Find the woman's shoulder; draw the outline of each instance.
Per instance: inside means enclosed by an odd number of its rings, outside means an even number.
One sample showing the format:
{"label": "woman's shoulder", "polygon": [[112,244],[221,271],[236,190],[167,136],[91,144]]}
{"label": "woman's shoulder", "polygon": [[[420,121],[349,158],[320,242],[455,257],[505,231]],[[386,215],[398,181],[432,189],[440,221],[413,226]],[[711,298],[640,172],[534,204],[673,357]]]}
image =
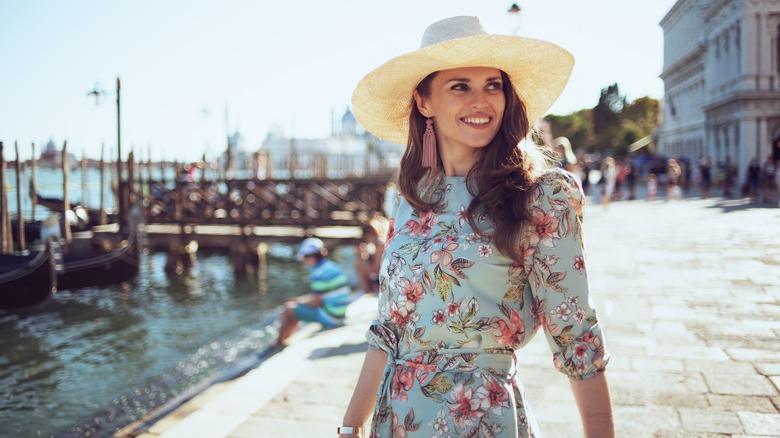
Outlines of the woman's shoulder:
{"label": "woman's shoulder", "polygon": [[561,197],[573,197],[578,199],[582,199],[583,195],[581,187],[581,182],[577,176],[567,170],[559,168],[545,170],[537,179],[537,183],[542,192],[548,196]]}

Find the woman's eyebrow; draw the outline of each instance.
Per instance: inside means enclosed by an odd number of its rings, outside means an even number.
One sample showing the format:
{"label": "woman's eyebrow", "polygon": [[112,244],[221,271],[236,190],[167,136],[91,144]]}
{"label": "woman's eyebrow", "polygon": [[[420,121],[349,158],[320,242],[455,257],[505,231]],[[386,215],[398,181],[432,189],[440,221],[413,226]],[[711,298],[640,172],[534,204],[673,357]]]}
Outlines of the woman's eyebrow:
{"label": "woman's eyebrow", "polygon": [[[472,81],[469,77],[466,77],[462,78],[452,78],[447,80],[447,82],[451,82],[455,81],[460,82],[470,82]],[[499,80],[502,78],[499,76],[496,77],[490,77],[485,79],[485,82],[489,82]]]}

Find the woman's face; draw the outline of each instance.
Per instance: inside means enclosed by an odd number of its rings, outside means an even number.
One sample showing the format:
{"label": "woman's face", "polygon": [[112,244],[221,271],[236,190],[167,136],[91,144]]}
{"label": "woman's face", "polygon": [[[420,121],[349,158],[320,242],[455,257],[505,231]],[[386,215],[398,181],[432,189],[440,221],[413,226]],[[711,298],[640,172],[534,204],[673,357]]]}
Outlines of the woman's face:
{"label": "woman's face", "polygon": [[440,149],[482,148],[491,142],[497,133],[501,125],[506,104],[501,73],[498,69],[485,67],[470,67],[439,71],[432,80],[430,97],[422,97],[415,91],[415,98],[419,111],[425,116],[433,119],[437,139]]}

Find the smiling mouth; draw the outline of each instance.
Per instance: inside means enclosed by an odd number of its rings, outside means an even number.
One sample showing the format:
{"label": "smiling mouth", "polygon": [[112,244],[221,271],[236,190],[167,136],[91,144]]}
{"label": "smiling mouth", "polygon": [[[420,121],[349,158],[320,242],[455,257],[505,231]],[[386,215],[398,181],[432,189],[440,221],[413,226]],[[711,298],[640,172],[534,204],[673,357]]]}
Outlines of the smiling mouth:
{"label": "smiling mouth", "polygon": [[485,125],[489,123],[491,119],[487,117],[467,117],[460,119],[465,123],[471,125],[480,126]]}

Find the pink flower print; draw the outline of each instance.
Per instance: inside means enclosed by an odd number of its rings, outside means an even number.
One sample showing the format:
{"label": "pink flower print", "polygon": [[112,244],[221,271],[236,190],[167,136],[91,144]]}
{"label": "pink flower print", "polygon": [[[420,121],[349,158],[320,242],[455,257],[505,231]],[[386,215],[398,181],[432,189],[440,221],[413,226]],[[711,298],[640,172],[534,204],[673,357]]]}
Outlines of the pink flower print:
{"label": "pink flower print", "polygon": [[572,313],[571,309],[567,305],[566,303],[561,303],[560,305],[550,312],[551,316],[555,316],[563,321],[568,321],[569,317],[568,315]]}
{"label": "pink flower print", "polygon": [[402,289],[401,294],[406,297],[407,301],[414,303],[418,303],[422,298],[424,296],[425,292],[421,283],[419,282],[414,282],[406,278],[403,278],[400,280]]}
{"label": "pink flower print", "polygon": [[585,310],[581,308],[577,308],[577,309],[574,314],[574,318],[577,323],[580,324],[584,321],[585,315]]}
{"label": "pink flower print", "polygon": [[443,416],[443,410],[441,410],[439,416],[435,419],[432,422],[433,427],[436,432],[437,436],[442,436],[449,432],[449,428],[446,420]]}
{"label": "pink flower print", "polygon": [[431,263],[440,265],[442,269],[448,268],[452,262],[454,258],[452,252],[459,248],[459,244],[450,242],[443,245],[440,250],[433,251],[431,255]]}
{"label": "pink flower print", "polygon": [[430,234],[432,227],[436,222],[436,216],[431,212],[426,212],[419,216],[418,221],[410,220],[406,223],[410,230],[410,235],[415,236],[427,236]]}
{"label": "pink flower print", "polygon": [[569,305],[574,307],[575,306],[578,304],[579,298],[577,295],[569,295],[568,294],[567,301]]}
{"label": "pink flower print", "polygon": [[389,244],[393,239],[396,236],[395,231],[395,218],[390,218],[388,222],[388,229],[385,241],[385,244]]}
{"label": "pink flower print", "polygon": [[591,343],[593,342],[594,336],[592,332],[588,331],[589,332],[585,332],[582,336],[582,341],[589,343]]}
{"label": "pink flower print", "polygon": [[560,238],[559,228],[560,224],[560,220],[555,215],[555,211],[551,209],[545,213],[545,212],[540,209],[534,209],[532,219],[532,223],[534,227],[534,234],[543,245],[547,247],[554,247],[553,239]]}
{"label": "pink flower print", "polygon": [[579,255],[575,256],[573,268],[580,272],[580,273],[584,272],[585,268],[585,264],[584,257]]}
{"label": "pink flower print", "polygon": [[455,216],[458,220],[461,227],[465,224],[468,218],[468,216],[466,208],[462,205],[460,206],[460,210],[459,212],[455,214]]}
{"label": "pink flower print", "polygon": [[450,416],[455,420],[455,425],[459,428],[468,427],[473,425],[475,421],[486,414],[483,410],[472,408],[471,403],[473,396],[473,390],[470,388],[466,389],[462,381],[452,388],[449,395],[452,400],[447,402],[448,407],[450,410]]}
{"label": "pink flower print", "polygon": [[489,258],[493,251],[491,245],[487,244],[483,244],[479,246],[478,253],[480,258],[484,259]]}
{"label": "pink flower print", "polygon": [[473,245],[477,242],[478,238],[478,237],[476,233],[468,233],[465,240],[467,245]]}
{"label": "pink flower print", "polygon": [[388,312],[389,320],[400,326],[405,326],[409,321],[413,315],[413,314],[408,307],[403,305],[399,306],[397,301],[392,301]]}
{"label": "pink flower print", "polygon": [[498,335],[493,335],[497,343],[503,346],[515,346],[520,345],[524,339],[525,323],[516,311],[511,311],[509,322],[499,318],[498,317],[495,323],[497,326]]}
{"label": "pink flower print", "polygon": [[452,302],[447,305],[447,311],[450,317],[457,315],[459,311],[459,302]]}
{"label": "pink flower print", "polygon": [[414,368],[408,368],[404,371],[405,366],[397,366],[391,383],[391,399],[399,399],[405,403],[408,399],[406,392],[410,390],[414,383],[414,378],[415,372]]}
{"label": "pink flower print", "polygon": [[592,359],[593,365],[597,367],[603,367],[603,360],[606,354],[605,347],[600,336],[593,336],[594,355]]}
{"label": "pink flower print", "polygon": [[[407,438],[407,432],[404,424],[399,420],[398,415],[394,414],[393,415],[391,420],[392,438]],[[379,438],[379,435],[377,433],[376,438]]]}
{"label": "pink flower print", "polygon": [[575,356],[579,359],[582,359],[586,354],[588,350],[588,348],[586,344],[578,344],[575,348],[574,352]]}
{"label": "pink flower print", "polygon": [[443,310],[439,309],[434,311],[433,314],[431,321],[433,323],[440,327],[446,322],[446,316]]}
{"label": "pink flower print", "polygon": [[491,410],[494,415],[499,416],[503,416],[505,410],[510,408],[510,395],[508,390],[503,386],[493,377],[488,374],[484,375],[483,385],[478,388],[474,393],[474,398],[471,403],[472,409],[479,409],[485,411]]}

